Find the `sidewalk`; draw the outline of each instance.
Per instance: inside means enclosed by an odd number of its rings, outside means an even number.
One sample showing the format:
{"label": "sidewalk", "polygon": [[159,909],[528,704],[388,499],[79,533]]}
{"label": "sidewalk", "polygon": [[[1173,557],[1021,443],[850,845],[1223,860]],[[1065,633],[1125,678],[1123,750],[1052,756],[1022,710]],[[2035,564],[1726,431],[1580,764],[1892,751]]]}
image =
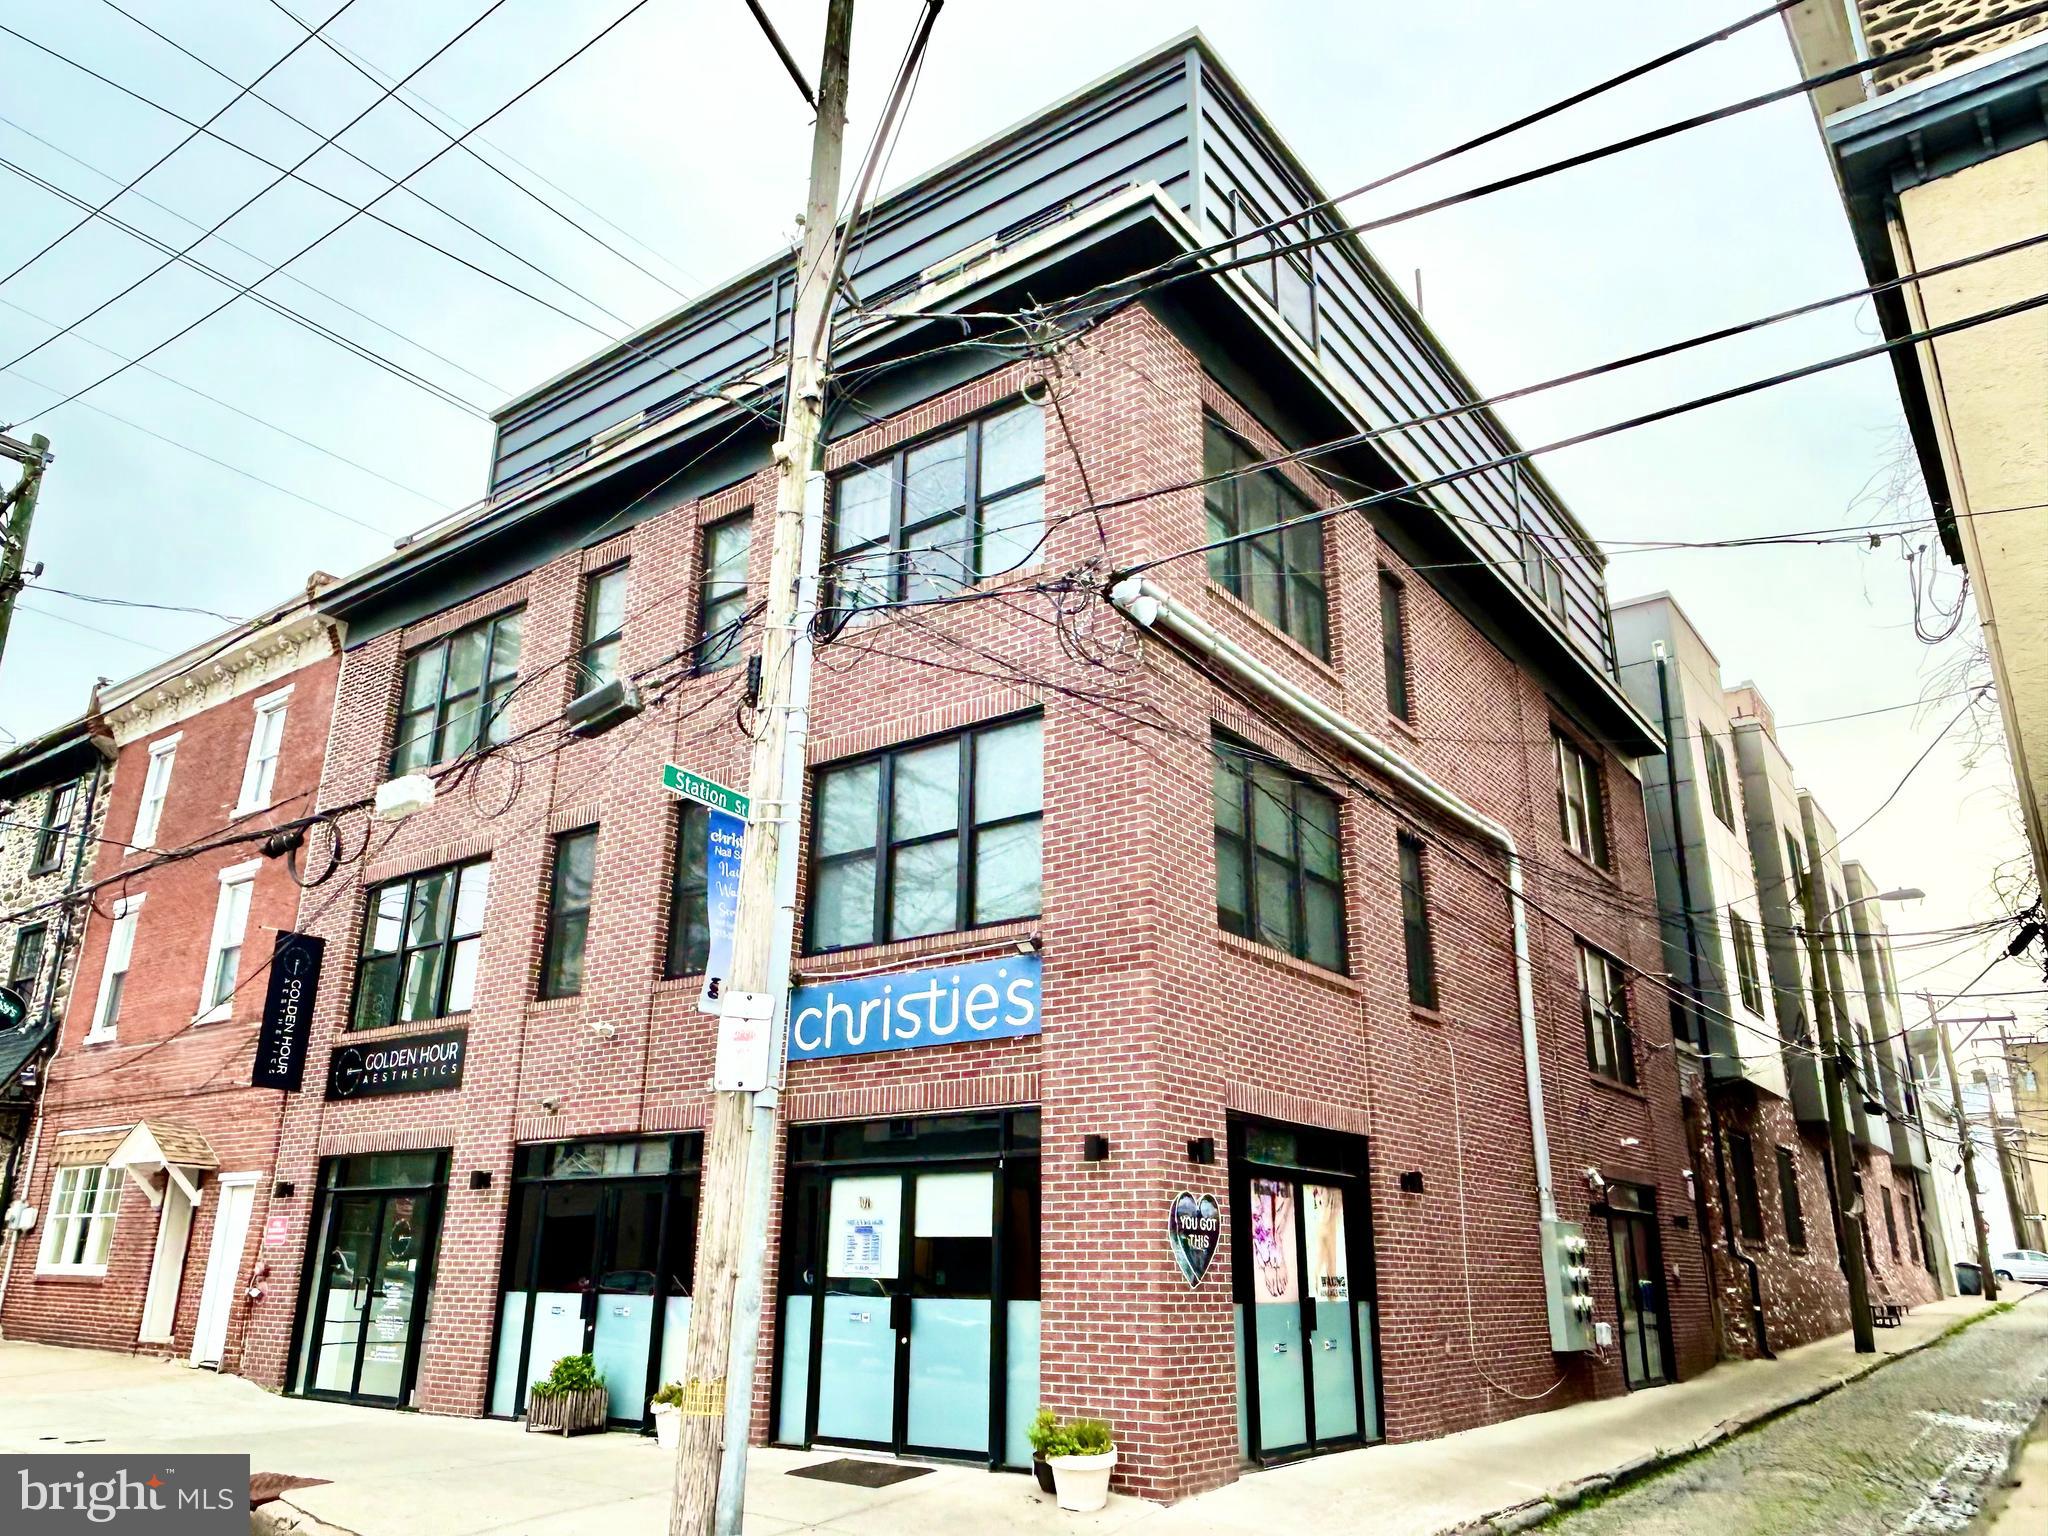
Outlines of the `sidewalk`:
{"label": "sidewalk", "polygon": [[[1678,1386],[1531,1416],[1431,1441],[1385,1446],[1247,1475],[1234,1485],[1166,1509],[1121,1497],[1096,1516],[1061,1515],[1024,1477],[944,1466],[885,1489],[868,1489],[791,1477],[789,1471],[830,1460],[838,1453],[758,1450],[751,1457],[747,1530],[765,1536],[813,1530],[849,1536],[905,1536],[982,1529],[1160,1536],[1321,1536],[1346,1532],[1422,1536],[1517,1510],[1532,1519],[1557,1491],[1644,1465],[1816,1396],[1933,1340],[1985,1306],[1978,1298],[1955,1298],[1918,1309],[1899,1329],[1878,1331],[1879,1355],[1855,1357],[1847,1334],[1788,1353],[1775,1362],[1733,1362]],[[254,1470],[331,1480],[289,1493],[283,1503],[325,1525],[363,1536],[660,1536],[665,1527],[671,1461],[649,1439],[616,1434],[565,1441],[497,1422],[412,1415],[276,1397],[237,1379],[122,1355],[0,1343],[0,1453],[90,1449],[249,1452]]]}

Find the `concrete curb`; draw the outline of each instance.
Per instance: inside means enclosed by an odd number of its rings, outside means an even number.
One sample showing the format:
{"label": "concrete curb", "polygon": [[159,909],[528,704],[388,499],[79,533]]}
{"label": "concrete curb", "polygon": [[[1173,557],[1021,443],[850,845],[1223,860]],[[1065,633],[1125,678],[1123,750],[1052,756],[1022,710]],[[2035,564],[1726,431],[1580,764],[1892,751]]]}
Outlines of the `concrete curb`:
{"label": "concrete curb", "polygon": [[[1538,1498],[1505,1507],[1439,1530],[1434,1536],[1518,1536],[1591,1498],[1617,1491],[1717,1447],[1730,1439],[1812,1404],[1877,1371],[1945,1341],[1957,1330],[1950,1328],[1923,1341],[1875,1357],[1790,1398],[1762,1405],[1747,1413],[1721,1421],[1696,1439],[1667,1449],[1661,1448],[1550,1490]],[[1996,1314],[1988,1310],[1964,1317],[1962,1326],[1970,1326]]]}

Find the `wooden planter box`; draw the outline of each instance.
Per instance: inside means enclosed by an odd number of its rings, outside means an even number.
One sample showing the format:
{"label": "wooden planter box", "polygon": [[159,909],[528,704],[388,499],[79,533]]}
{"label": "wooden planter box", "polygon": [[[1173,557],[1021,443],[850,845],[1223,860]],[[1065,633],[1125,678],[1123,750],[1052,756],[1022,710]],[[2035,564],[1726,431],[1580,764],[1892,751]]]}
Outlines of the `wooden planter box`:
{"label": "wooden planter box", "polygon": [[605,1388],[599,1388],[552,1397],[528,1396],[526,1431],[557,1432],[565,1436],[606,1429],[608,1413],[608,1394]]}

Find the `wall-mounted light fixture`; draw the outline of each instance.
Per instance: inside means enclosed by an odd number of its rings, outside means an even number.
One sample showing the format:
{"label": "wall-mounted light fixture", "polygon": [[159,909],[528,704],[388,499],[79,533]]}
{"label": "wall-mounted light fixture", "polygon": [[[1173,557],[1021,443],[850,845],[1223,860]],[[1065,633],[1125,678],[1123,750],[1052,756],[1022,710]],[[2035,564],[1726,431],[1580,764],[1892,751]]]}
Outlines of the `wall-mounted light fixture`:
{"label": "wall-mounted light fixture", "polygon": [[295,1193],[295,1184],[288,1180],[279,1180],[274,1183],[273,1190],[273,1199],[290,1199]]}
{"label": "wall-mounted light fixture", "polygon": [[1200,1165],[1213,1165],[1215,1161],[1215,1141],[1213,1137],[1201,1137],[1188,1140],[1187,1145],[1188,1160],[1192,1163]]}
{"label": "wall-mounted light fixture", "polygon": [[1399,1173],[1398,1185],[1401,1192],[1419,1194],[1424,1192],[1424,1174],[1419,1170],[1409,1170]]}
{"label": "wall-mounted light fixture", "polygon": [[493,1176],[492,1171],[488,1169],[475,1169],[470,1172],[469,1179],[469,1187],[473,1190],[480,1190],[489,1188],[492,1184]]}
{"label": "wall-mounted light fixture", "polygon": [[1110,1142],[1107,1136],[1099,1134],[1084,1135],[1082,1158],[1083,1162],[1107,1162],[1110,1157]]}

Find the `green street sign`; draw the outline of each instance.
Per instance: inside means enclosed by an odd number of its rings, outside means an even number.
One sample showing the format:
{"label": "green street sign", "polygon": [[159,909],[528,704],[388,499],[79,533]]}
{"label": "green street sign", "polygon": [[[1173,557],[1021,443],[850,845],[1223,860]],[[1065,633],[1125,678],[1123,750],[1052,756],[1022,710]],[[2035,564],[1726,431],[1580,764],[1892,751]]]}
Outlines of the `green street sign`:
{"label": "green street sign", "polygon": [[698,774],[669,763],[662,769],[662,785],[665,790],[696,801],[714,810],[745,819],[749,814],[750,803],[748,797]]}

